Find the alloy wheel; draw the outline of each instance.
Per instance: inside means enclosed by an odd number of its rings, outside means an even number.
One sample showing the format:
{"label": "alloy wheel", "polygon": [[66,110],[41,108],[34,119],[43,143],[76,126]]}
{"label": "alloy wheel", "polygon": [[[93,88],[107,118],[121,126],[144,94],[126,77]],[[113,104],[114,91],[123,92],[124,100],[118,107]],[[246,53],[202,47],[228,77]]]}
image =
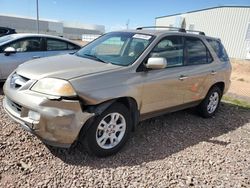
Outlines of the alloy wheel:
{"label": "alloy wheel", "polygon": [[219,94],[216,92],[214,92],[210,95],[209,100],[207,107],[207,110],[209,114],[211,114],[216,110],[219,103]]}
{"label": "alloy wheel", "polygon": [[97,127],[96,134],[96,139],[97,143],[101,148],[106,149],[111,149],[118,145],[124,137],[126,129],[126,121],[122,114],[118,113],[111,113],[107,115],[106,115],[100,122]]}

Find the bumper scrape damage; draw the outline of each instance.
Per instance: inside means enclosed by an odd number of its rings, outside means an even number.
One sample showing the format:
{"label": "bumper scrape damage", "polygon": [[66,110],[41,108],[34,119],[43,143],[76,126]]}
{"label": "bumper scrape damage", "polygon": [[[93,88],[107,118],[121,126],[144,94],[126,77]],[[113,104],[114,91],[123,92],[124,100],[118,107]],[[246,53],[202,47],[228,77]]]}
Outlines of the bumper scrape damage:
{"label": "bumper scrape damage", "polygon": [[[3,101],[3,106],[8,115],[17,122],[20,123],[23,128],[28,131],[35,135],[45,143],[54,146],[67,148],[71,146],[77,138],[81,129],[89,118],[95,115],[93,113],[83,112],[79,100],[68,100],[63,99],[59,100],[51,100],[43,94],[36,93],[32,91],[28,90],[17,90],[9,87],[10,85],[8,79],[4,86],[4,92],[6,96]],[[19,101],[18,103],[15,101]]]}

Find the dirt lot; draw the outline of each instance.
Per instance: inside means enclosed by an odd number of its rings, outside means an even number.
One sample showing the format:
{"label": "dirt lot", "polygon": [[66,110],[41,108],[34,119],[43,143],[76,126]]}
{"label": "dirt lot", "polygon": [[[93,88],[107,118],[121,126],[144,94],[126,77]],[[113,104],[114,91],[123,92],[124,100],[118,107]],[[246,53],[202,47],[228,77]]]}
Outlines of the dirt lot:
{"label": "dirt lot", "polygon": [[250,104],[250,61],[244,60],[242,61],[233,59],[231,62],[232,62],[232,65],[233,69],[231,79],[232,81],[231,86],[229,90],[227,95],[232,96],[236,98],[242,99],[248,101]]}
{"label": "dirt lot", "polygon": [[[81,151],[75,148],[69,150],[47,147],[35,137],[20,128],[18,124],[13,122],[4,112],[2,106],[2,93],[0,93],[0,187],[192,187],[250,187],[250,109],[237,106],[226,103],[222,103],[221,107],[218,113],[214,118],[208,119],[199,118],[193,110],[186,110],[166,115],[142,122],[131,136],[129,141],[123,150],[116,155],[111,157],[101,159],[92,157]],[[241,79],[244,71],[245,67],[237,72],[237,67],[243,67],[234,64],[233,82],[246,83],[249,87],[248,77]],[[229,90],[235,93],[239,92],[238,88]]]}

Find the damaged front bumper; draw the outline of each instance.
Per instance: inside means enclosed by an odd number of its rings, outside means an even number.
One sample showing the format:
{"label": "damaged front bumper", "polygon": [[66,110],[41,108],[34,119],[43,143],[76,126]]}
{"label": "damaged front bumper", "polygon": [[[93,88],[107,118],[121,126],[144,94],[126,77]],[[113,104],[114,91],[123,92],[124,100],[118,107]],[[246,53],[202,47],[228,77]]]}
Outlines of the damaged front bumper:
{"label": "damaged front bumper", "polygon": [[63,99],[59,100],[51,100],[48,96],[41,94],[28,90],[17,90],[7,86],[9,86],[8,79],[4,86],[4,92],[6,96],[3,101],[3,106],[5,110],[10,117],[17,122],[21,124],[24,129],[34,134],[44,142],[50,145],[60,147],[70,147],[74,142],[77,138],[81,129],[89,118],[95,115],[87,112],[83,112],[79,100],[67,100]]}

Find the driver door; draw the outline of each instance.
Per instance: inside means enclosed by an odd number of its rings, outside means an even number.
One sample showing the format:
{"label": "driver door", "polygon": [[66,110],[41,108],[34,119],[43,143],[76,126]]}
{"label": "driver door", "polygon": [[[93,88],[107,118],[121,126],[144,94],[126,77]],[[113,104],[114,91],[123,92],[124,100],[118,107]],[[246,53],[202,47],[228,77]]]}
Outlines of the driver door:
{"label": "driver door", "polygon": [[185,91],[185,81],[181,78],[185,75],[186,67],[182,65],[184,65],[184,41],[183,37],[179,36],[169,36],[162,39],[155,47],[150,54],[149,57],[162,57],[166,59],[168,64],[165,69],[153,70],[148,70],[144,75],[144,79],[142,103],[141,113],[145,114],[162,110],[168,108],[176,106],[182,105]]}
{"label": "driver door", "polygon": [[15,53],[5,54],[4,52],[0,53],[0,63],[1,79],[6,79],[10,73],[16,69],[19,65],[29,60],[44,57],[44,53],[42,50],[42,38],[40,37],[31,37],[33,38],[28,38],[22,39],[12,42],[8,44],[3,47],[3,51],[8,47],[13,47],[16,51]]}

